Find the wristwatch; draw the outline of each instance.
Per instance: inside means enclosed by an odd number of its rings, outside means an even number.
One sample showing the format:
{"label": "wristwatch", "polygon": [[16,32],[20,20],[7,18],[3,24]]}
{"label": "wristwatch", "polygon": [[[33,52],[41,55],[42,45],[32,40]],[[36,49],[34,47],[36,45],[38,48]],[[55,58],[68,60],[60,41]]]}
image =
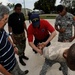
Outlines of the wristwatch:
{"label": "wristwatch", "polygon": [[14,43],[13,49],[14,48],[17,47]]}
{"label": "wristwatch", "polygon": [[12,35],[12,32],[10,32],[9,35]]}

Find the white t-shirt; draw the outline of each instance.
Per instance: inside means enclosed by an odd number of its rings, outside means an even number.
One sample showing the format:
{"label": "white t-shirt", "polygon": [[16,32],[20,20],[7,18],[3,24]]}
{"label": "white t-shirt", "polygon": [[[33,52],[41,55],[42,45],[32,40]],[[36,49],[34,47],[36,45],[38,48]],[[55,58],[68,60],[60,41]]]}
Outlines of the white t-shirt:
{"label": "white t-shirt", "polygon": [[[71,46],[71,43],[62,43],[58,42],[56,45],[52,46],[52,45],[48,47],[45,47],[43,50],[43,55],[44,57],[49,59],[52,60],[58,61],[61,62],[65,62],[65,58],[63,56],[63,52]],[[65,48],[64,49],[64,47],[65,47]]]}

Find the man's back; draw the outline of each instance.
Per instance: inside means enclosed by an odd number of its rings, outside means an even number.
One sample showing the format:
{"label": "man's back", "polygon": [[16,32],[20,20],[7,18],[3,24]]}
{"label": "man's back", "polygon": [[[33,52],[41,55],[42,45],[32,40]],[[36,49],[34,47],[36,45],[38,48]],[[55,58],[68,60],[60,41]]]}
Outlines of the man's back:
{"label": "man's back", "polygon": [[[65,58],[63,56],[64,51],[69,48],[69,45],[70,47],[71,43],[62,43],[58,42],[57,45],[53,46],[52,44],[50,47],[46,47],[43,49],[43,53],[44,57],[48,58],[48,59],[61,62],[65,62]],[[61,46],[56,46],[59,45]],[[63,49],[63,47],[64,47],[64,48]]]}

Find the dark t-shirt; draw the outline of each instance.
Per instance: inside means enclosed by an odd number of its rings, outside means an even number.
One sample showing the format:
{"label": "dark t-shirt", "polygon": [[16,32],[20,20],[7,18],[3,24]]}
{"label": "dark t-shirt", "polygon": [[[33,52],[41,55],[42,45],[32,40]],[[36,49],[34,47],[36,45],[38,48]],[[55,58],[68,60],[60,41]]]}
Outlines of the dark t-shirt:
{"label": "dark t-shirt", "polygon": [[8,23],[9,26],[12,27],[12,32],[15,34],[19,34],[24,32],[24,24],[25,18],[23,13],[18,14],[14,12],[15,13],[13,13],[9,16]]}

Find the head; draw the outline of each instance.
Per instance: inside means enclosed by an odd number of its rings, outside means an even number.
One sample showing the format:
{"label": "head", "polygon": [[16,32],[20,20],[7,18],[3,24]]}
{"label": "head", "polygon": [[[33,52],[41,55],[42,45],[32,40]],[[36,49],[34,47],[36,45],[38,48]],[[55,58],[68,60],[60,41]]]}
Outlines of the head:
{"label": "head", "polygon": [[33,27],[39,27],[40,25],[40,19],[39,14],[31,14],[30,19],[32,22]]}
{"label": "head", "polygon": [[58,5],[57,8],[58,15],[59,13],[62,17],[63,16],[66,14],[66,7],[63,5]]}
{"label": "head", "polygon": [[6,6],[2,5],[0,5],[0,29],[4,28],[5,24],[7,23],[9,14],[9,10]]}
{"label": "head", "polygon": [[17,3],[14,8],[14,11],[19,14],[20,12],[21,14],[22,5],[19,3]]}
{"label": "head", "polygon": [[68,67],[72,70],[75,71],[75,43],[71,45],[71,46],[66,52],[67,55],[65,56],[67,63]]}

